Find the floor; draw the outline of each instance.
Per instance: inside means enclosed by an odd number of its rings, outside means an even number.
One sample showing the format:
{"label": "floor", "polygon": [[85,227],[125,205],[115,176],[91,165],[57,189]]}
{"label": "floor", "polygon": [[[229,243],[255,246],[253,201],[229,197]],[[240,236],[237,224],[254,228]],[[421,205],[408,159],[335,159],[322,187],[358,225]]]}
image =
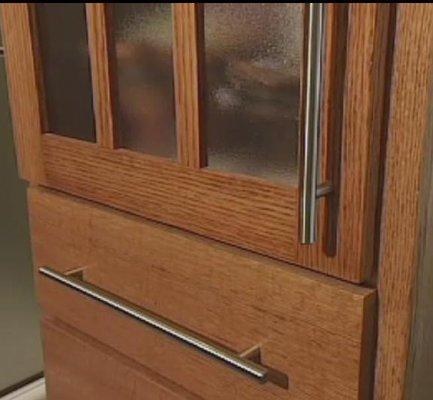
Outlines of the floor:
{"label": "floor", "polygon": [[45,384],[45,380],[46,379],[42,378],[16,391],[5,396],[0,398],[0,400],[46,400]]}

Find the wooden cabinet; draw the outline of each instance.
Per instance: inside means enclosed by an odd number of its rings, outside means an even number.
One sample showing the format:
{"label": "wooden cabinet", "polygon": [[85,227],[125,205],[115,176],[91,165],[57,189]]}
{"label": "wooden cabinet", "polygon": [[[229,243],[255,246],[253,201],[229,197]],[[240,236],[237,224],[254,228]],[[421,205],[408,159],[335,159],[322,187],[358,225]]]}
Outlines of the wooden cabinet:
{"label": "wooden cabinet", "polygon": [[[417,4],[350,3],[8,3],[1,7],[17,157],[22,178],[30,182],[29,203],[36,281],[44,318],[46,368],[51,400],[87,398],[236,399],[371,399],[380,400],[402,400],[408,391],[411,361],[421,359],[417,372],[428,362],[411,341],[427,332],[426,311],[414,312],[417,286],[423,287],[420,303],[430,305],[425,284],[418,286],[417,277],[430,276],[426,270],[432,253],[427,238],[431,224],[423,219],[431,214],[430,112],[433,59],[433,6]],[[424,382],[417,393],[428,393]],[[414,314],[419,328],[413,333]],[[116,374],[109,386],[102,384]]]}
{"label": "wooden cabinet", "polygon": [[92,400],[96,398],[115,399],[136,398],[150,400],[175,400],[192,399],[196,398],[182,388],[162,378],[97,341],[58,321],[44,320],[42,325],[45,347],[45,361],[50,367],[46,372],[46,380],[50,399],[81,400]]}
{"label": "wooden cabinet", "polygon": [[236,398],[241,399],[265,398],[274,399],[366,399],[370,390],[373,349],[376,296],[374,290],[345,283],[221,244],[217,244],[172,228],[163,227],[83,201],[45,191],[31,190],[29,200],[35,263],[36,268],[48,265],[65,276],[84,264],[81,280],[115,296],[115,301],[150,311],[179,325],[176,329],[187,329],[238,354],[256,354],[256,363],[270,369],[268,383],[262,384],[253,378],[210,357],[131,316],[44,275],[38,274],[39,301],[45,314],[51,318],[56,318],[105,344],[203,398],[216,399]]}
{"label": "wooden cabinet", "polygon": [[[12,4],[2,7],[17,148],[22,177],[36,184],[47,186],[285,261],[305,266],[354,282],[363,282],[369,278],[372,267],[378,167],[382,110],[384,106],[384,78],[390,5],[326,5],[322,19],[302,3],[268,6],[249,4],[239,6],[184,3],[170,5],[129,6],[81,3],[67,6],[40,4]],[[313,100],[305,91],[315,83],[307,77],[316,75],[316,66],[306,61],[310,41],[323,40],[323,46],[310,46],[323,70],[321,105],[321,145],[315,157],[304,149],[318,133],[310,120]],[[301,245],[300,230],[309,216],[319,227],[317,244]],[[319,201],[317,221],[311,208],[312,196],[323,182],[333,191]],[[317,38],[316,25],[322,23],[325,37]],[[309,183],[310,201],[305,205],[304,187]],[[320,164],[314,171],[308,166],[312,163]],[[313,29],[307,30],[310,13]],[[61,23],[63,17],[75,23]]]}

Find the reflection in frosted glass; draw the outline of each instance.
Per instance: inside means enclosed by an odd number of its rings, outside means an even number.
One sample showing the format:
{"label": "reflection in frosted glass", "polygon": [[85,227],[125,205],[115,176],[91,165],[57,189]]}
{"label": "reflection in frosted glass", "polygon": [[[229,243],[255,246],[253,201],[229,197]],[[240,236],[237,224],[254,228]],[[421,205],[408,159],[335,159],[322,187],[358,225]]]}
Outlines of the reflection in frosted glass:
{"label": "reflection in frosted glass", "polygon": [[92,97],[92,89],[87,37],[86,16],[84,3],[36,3],[37,26],[42,63],[47,124],[46,130],[52,133],[90,141],[96,141]]}
{"label": "reflection in frosted glass", "polygon": [[117,64],[118,87],[119,127],[122,147],[140,151],[159,156],[175,158],[177,153],[176,146],[173,76],[172,30],[172,12],[170,3],[114,3],[115,45]]}
{"label": "reflection in frosted glass", "polygon": [[300,77],[303,40],[303,3],[205,3],[205,40],[206,108],[205,126],[207,139],[209,168],[257,176],[273,181],[294,185],[297,180],[298,127],[299,123]]}

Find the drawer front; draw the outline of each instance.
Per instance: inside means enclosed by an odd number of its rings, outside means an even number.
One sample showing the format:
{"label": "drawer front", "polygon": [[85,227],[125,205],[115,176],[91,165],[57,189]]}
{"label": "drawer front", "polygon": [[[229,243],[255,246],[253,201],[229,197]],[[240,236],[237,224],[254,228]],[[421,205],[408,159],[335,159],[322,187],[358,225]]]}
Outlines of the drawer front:
{"label": "drawer front", "polygon": [[38,293],[44,314],[59,319],[205,399],[348,399],[368,399],[375,306],[375,291],[345,283],[173,229],[146,222],[140,219],[80,200],[32,188],[29,193],[32,234],[36,267],[49,266],[60,273],[83,267],[84,280],[201,335],[238,354],[256,347],[260,348],[260,363],[288,377],[289,384],[287,389],[271,382],[261,384],[194,349],[64,285],[38,274]]}
{"label": "drawer front", "polygon": [[149,371],[95,340],[59,322],[44,320],[42,328],[45,346],[44,351],[47,386],[50,400],[93,400],[97,399],[112,400],[126,399],[149,400],[167,400],[198,399],[193,395],[188,393],[183,389]]}

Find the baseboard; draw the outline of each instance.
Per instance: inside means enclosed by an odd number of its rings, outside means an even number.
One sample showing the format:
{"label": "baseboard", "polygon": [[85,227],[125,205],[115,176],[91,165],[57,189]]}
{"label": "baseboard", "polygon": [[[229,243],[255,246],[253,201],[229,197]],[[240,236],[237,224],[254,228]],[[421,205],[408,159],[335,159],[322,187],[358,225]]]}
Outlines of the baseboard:
{"label": "baseboard", "polygon": [[0,398],[0,400],[46,400],[45,380],[46,379],[42,378],[29,384],[5,396]]}

